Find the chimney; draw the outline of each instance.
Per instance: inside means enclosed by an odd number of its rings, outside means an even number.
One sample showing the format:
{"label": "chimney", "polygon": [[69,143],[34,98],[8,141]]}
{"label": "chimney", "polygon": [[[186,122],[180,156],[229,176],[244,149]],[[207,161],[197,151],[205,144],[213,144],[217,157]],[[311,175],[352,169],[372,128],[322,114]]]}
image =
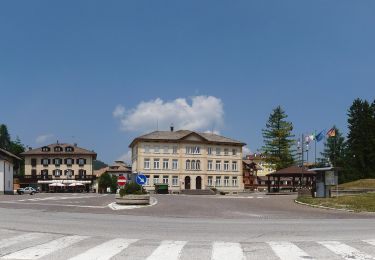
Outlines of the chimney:
{"label": "chimney", "polygon": [[172,132],[174,131],[174,127],[173,124],[171,124],[170,129],[171,133]]}
{"label": "chimney", "polygon": [[77,143],[74,143],[74,147],[77,147]]}

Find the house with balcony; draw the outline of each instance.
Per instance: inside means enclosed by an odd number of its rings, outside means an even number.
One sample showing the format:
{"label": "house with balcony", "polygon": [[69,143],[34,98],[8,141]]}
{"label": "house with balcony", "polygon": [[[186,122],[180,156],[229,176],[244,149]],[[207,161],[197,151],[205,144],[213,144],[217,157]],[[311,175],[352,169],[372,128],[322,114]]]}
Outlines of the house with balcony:
{"label": "house with balcony", "polygon": [[95,152],[77,146],[77,144],[57,143],[48,145],[35,149],[31,149],[21,154],[25,160],[25,175],[20,179],[20,187],[31,186],[38,188],[42,191],[48,191],[51,186],[58,186],[64,188],[78,185],[83,186],[84,190],[89,191],[95,177],[93,173],[93,162],[97,156]]}

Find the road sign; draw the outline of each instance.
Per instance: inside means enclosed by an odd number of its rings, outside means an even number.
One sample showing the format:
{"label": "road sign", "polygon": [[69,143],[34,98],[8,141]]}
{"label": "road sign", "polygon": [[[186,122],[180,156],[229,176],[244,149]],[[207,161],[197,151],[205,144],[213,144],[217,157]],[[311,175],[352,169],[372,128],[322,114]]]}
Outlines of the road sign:
{"label": "road sign", "polygon": [[147,177],[146,176],[142,174],[138,174],[136,178],[136,183],[140,185],[145,185],[147,181]]}
{"label": "road sign", "polygon": [[127,181],[125,176],[119,176],[117,182],[118,185],[121,186],[125,186],[125,185]]}

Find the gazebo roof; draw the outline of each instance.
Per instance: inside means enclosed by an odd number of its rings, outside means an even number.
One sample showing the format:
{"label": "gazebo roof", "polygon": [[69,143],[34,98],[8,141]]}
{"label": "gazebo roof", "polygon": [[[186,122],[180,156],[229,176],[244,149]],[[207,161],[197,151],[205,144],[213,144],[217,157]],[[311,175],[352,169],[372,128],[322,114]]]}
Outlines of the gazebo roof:
{"label": "gazebo roof", "polygon": [[268,174],[267,175],[267,176],[274,177],[299,177],[303,175],[308,176],[312,176],[316,174],[316,172],[314,171],[310,171],[305,167],[293,166],[288,167]]}

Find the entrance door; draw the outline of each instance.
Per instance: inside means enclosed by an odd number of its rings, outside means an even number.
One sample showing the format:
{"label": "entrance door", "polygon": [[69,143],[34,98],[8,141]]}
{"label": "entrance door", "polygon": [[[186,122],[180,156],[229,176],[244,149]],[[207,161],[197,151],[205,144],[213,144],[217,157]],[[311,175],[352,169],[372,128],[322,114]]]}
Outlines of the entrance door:
{"label": "entrance door", "polygon": [[196,176],[196,189],[198,190],[202,189],[202,179],[199,175],[197,178]]}
{"label": "entrance door", "polygon": [[185,179],[185,189],[188,190],[191,188],[191,180],[189,176],[186,176]]}

